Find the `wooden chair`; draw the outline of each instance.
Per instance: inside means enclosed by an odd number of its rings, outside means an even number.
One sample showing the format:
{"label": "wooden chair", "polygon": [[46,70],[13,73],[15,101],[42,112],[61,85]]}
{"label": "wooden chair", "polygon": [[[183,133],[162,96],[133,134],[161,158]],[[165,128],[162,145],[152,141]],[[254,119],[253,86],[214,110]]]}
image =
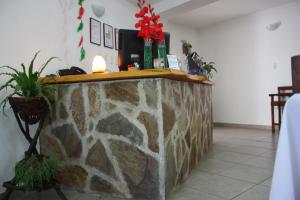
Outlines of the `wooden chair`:
{"label": "wooden chair", "polygon": [[300,55],[298,56],[296,56],[292,57],[292,75],[293,83],[294,93],[300,93]]}
{"label": "wooden chair", "polygon": [[[275,133],[275,126],[278,125],[280,129],[281,123],[282,113],[283,109],[288,97],[291,97],[293,94],[293,87],[291,86],[281,86],[279,87],[278,88],[278,93],[276,94],[272,94],[268,95],[271,97],[271,111],[272,129],[272,133]],[[279,108],[278,109],[278,122],[275,122],[275,107]]]}

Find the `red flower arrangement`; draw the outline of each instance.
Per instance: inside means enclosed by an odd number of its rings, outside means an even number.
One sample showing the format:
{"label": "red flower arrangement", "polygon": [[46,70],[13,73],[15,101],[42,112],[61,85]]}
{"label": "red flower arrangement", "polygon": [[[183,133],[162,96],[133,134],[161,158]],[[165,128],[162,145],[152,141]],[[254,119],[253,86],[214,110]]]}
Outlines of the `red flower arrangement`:
{"label": "red flower arrangement", "polygon": [[139,13],[135,13],[135,17],[139,19],[135,26],[136,28],[140,29],[139,33],[138,34],[139,37],[143,37],[144,39],[148,39],[160,42],[164,41],[165,39],[163,32],[163,23],[159,23],[160,16],[155,13],[153,8],[151,4],[146,5],[146,0],[138,0],[137,4],[140,9]]}

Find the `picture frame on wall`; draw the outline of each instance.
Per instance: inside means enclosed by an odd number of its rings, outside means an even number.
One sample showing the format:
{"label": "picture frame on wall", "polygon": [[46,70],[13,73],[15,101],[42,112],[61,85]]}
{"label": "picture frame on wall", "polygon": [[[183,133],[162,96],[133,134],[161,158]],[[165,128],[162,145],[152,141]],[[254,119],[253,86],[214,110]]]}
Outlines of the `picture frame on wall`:
{"label": "picture frame on wall", "polygon": [[114,33],[113,29],[114,30],[112,26],[109,25],[104,23],[103,25],[104,35],[103,33],[104,37],[104,45],[105,47],[113,49],[114,48],[113,39],[113,31]]}
{"label": "picture frame on wall", "polygon": [[118,50],[119,50],[119,29],[115,28],[115,49]]}
{"label": "picture frame on wall", "polygon": [[100,46],[101,46],[101,27],[102,23],[99,21],[93,18],[90,18],[90,43]]}

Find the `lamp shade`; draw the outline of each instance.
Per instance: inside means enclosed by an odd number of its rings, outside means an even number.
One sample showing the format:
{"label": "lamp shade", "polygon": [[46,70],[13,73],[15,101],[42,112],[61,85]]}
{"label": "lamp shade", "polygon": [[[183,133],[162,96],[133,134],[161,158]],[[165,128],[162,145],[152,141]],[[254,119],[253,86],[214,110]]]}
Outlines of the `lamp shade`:
{"label": "lamp shade", "polygon": [[94,14],[99,18],[103,16],[105,12],[105,8],[103,4],[98,1],[100,0],[93,0],[92,3],[91,7]]}
{"label": "lamp shade", "polygon": [[106,63],[103,57],[101,56],[95,56],[94,60],[93,61],[92,69],[93,73],[101,73],[105,72],[106,68]]}

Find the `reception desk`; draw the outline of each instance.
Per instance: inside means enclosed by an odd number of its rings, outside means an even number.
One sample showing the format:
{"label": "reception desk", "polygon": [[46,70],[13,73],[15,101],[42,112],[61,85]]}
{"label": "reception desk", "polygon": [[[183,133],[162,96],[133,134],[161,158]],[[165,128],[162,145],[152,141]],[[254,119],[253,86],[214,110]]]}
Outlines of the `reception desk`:
{"label": "reception desk", "polygon": [[182,72],[166,70],[148,70],[144,71],[137,71],[60,77],[43,79],[43,81],[50,84],[57,83],[58,87],[54,109],[47,119],[41,135],[40,146],[43,154],[54,156],[61,161],[61,170],[58,178],[64,186],[86,192],[99,192],[114,193],[126,198],[154,200],[163,200],[178,185],[183,182],[201,159],[212,143],[212,84],[201,76],[189,76]]}

